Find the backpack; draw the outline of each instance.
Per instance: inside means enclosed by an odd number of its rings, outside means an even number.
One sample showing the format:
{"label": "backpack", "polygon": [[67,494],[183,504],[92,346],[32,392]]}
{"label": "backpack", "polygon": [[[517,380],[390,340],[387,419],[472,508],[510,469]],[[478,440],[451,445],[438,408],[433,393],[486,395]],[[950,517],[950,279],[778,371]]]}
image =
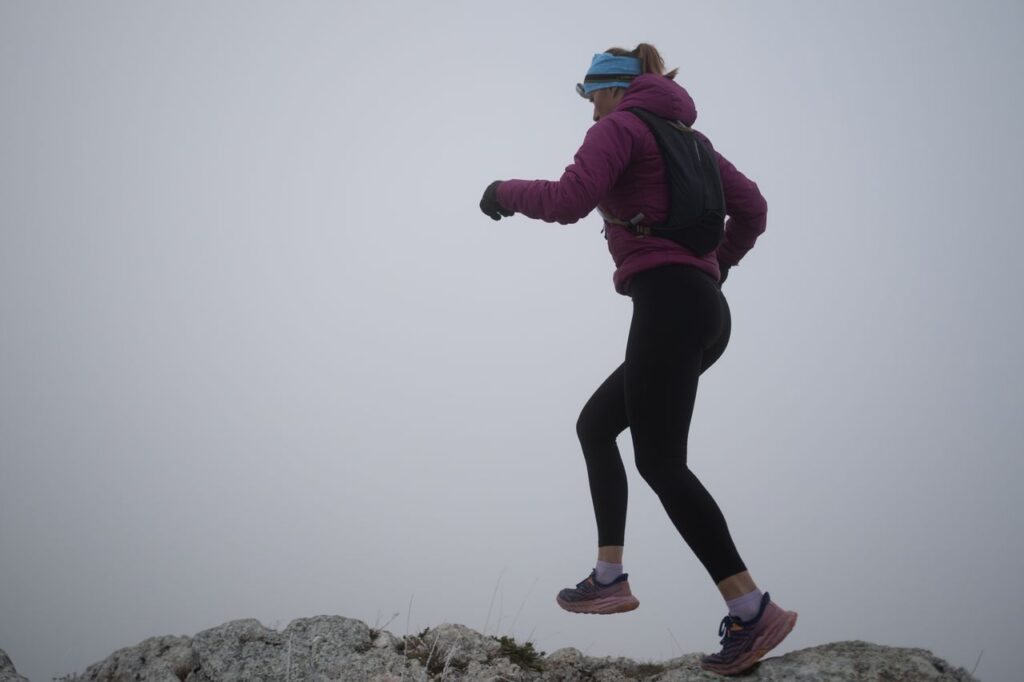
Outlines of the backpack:
{"label": "backpack", "polygon": [[621,224],[638,236],[652,235],[670,239],[684,246],[698,255],[703,256],[715,250],[723,240],[726,210],[722,185],[716,156],[692,129],[677,121],[669,121],[641,108],[634,107],[627,110],[642,120],[652,132],[661,152],[666,171],[666,178],[670,191],[670,210],[668,218],[660,224],[641,225],[644,215],[640,213],[628,222],[613,219],[609,221]]}

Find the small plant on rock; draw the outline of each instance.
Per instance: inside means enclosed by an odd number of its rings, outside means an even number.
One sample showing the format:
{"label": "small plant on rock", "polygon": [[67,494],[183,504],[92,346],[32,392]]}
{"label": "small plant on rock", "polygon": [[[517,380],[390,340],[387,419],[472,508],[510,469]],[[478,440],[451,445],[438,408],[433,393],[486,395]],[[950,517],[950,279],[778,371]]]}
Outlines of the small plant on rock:
{"label": "small plant on rock", "polygon": [[506,636],[497,637],[491,636],[494,639],[498,641],[501,646],[500,655],[508,657],[511,662],[524,669],[529,669],[537,671],[543,671],[543,659],[545,652],[537,652],[534,648],[532,642],[527,642],[523,644],[517,643],[512,637]]}
{"label": "small plant on rock", "polygon": [[624,675],[631,678],[641,680],[657,675],[668,669],[665,665],[654,663],[640,663],[634,667],[623,670]]}

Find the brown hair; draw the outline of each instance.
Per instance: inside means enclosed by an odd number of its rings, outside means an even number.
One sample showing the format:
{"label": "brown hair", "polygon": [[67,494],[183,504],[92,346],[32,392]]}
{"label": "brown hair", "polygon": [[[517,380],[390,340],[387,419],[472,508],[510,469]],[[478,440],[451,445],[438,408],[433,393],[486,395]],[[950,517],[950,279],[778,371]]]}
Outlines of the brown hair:
{"label": "brown hair", "polygon": [[668,73],[664,73],[665,68],[663,59],[658,51],[653,45],[645,43],[641,43],[632,51],[617,47],[610,48],[604,52],[617,56],[627,56],[634,57],[640,60],[641,64],[641,73],[646,74],[651,73],[661,75],[665,75],[667,78],[674,79],[678,72],[678,68],[674,69]]}

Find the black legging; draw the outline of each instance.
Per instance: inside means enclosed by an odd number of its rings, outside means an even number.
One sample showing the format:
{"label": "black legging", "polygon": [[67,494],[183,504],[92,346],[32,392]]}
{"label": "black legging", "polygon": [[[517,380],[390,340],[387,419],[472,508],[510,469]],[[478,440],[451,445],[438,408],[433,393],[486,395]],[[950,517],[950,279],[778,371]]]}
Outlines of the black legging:
{"label": "black legging", "polygon": [[598,546],[623,545],[627,502],[627,480],[615,439],[625,428],[630,428],[638,472],[657,494],[671,520],[716,583],[746,569],[734,545],[725,520],[716,502],[687,466],[687,438],[700,375],[722,355],[729,340],[731,321],[728,305],[715,280],[697,268],[681,265],[667,265],[639,273],[630,280],[633,314],[624,361],[595,392],[580,413],[577,430],[586,461],[598,532]]}

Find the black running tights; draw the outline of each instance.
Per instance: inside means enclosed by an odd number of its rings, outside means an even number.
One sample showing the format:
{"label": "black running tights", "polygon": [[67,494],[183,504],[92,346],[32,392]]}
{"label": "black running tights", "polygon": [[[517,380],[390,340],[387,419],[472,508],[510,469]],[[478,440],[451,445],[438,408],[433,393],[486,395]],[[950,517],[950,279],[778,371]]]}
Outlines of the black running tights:
{"label": "black running tights", "polygon": [[624,545],[628,482],[615,438],[626,428],[630,429],[638,472],[656,493],[675,527],[717,584],[725,578],[746,570],[733,542],[723,514],[709,492],[687,466],[687,438],[700,375],[722,355],[728,342],[732,323],[726,301],[713,277],[695,268],[682,265],[667,265],[639,273],[630,280],[633,313],[624,361],[593,394],[578,417],[577,430],[585,458],[598,531],[598,546]]}

